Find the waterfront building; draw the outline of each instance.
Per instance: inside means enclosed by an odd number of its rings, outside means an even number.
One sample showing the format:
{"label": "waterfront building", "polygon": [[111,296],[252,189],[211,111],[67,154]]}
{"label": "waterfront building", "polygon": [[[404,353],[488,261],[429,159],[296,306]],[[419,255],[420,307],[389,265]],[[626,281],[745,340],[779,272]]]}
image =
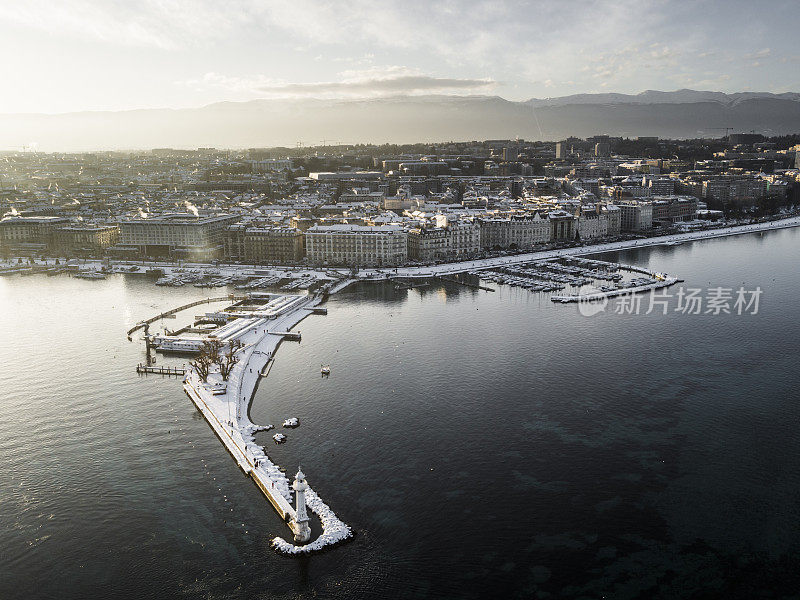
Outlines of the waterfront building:
{"label": "waterfront building", "polygon": [[480,250],[480,225],[474,221],[468,220],[462,220],[455,223],[451,222],[446,225],[449,235],[450,252],[452,257],[463,257],[472,256]]}
{"label": "waterfront building", "polygon": [[429,262],[448,259],[454,259],[471,256],[477,253],[480,249],[481,230],[479,224],[469,221],[456,221],[441,226],[425,228],[415,228],[408,231],[408,255],[410,259],[423,262]]}
{"label": "waterfront building", "polygon": [[59,254],[69,255],[86,254],[98,254],[117,243],[119,235],[119,227],[115,225],[80,223],[54,229],[52,245],[54,251]]}
{"label": "waterfront building", "polygon": [[614,237],[620,234],[621,218],[621,211],[616,205],[607,203],[597,203],[593,206],[585,206],[581,207],[576,226],[577,236],[581,241],[586,241],[593,240],[605,237]]}
{"label": "waterfront building", "polygon": [[164,214],[158,217],[129,219],[120,222],[119,245],[124,248],[132,249],[143,255],[179,257],[194,260],[207,260],[221,257],[223,253],[223,239],[227,226],[239,220],[239,215],[195,216],[187,213]]}
{"label": "waterfront building", "polygon": [[620,210],[621,218],[620,229],[624,232],[639,231],[651,229],[653,224],[653,204],[649,201],[630,199],[621,199],[613,202]]}
{"label": "waterfront building", "polygon": [[653,224],[658,223],[668,225],[676,222],[685,221],[689,221],[695,219],[698,207],[698,203],[697,199],[691,196],[657,196],[652,199],[653,212],[652,216]]}
{"label": "waterfront building", "polygon": [[538,212],[531,215],[527,214],[513,215],[508,217],[492,218],[480,218],[480,244],[483,249],[507,248],[514,249],[529,248],[536,244],[545,243],[551,240],[550,224],[546,218],[542,218]]}
{"label": "waterfront building", "polygon": [[447,233],[445,228],[437,227],[429,228],[417,228],[408,230],[408,255],[411,260],[425,262],[431,262],[444,259],[448,256],[448,252]]}
{"label": "waterfront building", "polygon": [[268,264],[281,263],[294,264],[302,261],[304,254],[304,236],[302,231],[292,227],[237,223],[228,227],[224,237],[224,256],[227,261],[241,262],[253,264]]}
{"label": "waterfront building", "polygon": [[27,254],[29,253],[46,251],[51,246],[55,229],[69,223],[69,219],[64,217],[48,216],[15,216],[4,217],[0,222],[0,245],[4,251]]}
{"label": "waterfront building", "polygon": [[309,261],[314,264],[324,264],[362,266],[395,266],[405,263],[408,257],[407,242],[407,233],[397,225],[393,224],[381,226],[342,224],[318,225],[306,230],[306,254]]}
{"label": "waterfront building", "polygon": [[556,242],[570,241],[574,239],[576,230],[576,222],[578,219],[572,214],[563,210],[555,210],[548,215],[550,227],[550,240]]}
{"label": "waterfront building", "polygon": [[703,189],[702,194],[704,199],[725,203],[729,202],[739,204],[753,202],[765,196],[768,188],[768,181],[760,177],[723,177],[703,181]]}

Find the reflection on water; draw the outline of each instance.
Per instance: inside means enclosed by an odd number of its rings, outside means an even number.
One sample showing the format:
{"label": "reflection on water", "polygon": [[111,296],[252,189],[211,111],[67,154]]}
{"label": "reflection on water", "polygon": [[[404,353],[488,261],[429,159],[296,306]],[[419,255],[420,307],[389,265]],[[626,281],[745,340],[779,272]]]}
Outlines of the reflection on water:
{"label": "reflection on water", "polygon": [[[132,368],[143,359],[143,344],[127,342],[123,332],[140,319],[209,294],[194,288],[165,289],[133,277],[91,281],[33,276],[0,280],[0,384],[3,390],[0,426],[0,549],[0,598],[168,597],[483,597],[690,597],[750,597],[762,589],[789,596],[798,589],[800,457],[796,379],[798,325],[795,308],[800,276],[794,266],[800,231],[786,231],[614,253],[599,258],[637,264],[679,275],[690,286],[763,287],[759,316],[579,314],[575,305],[553,305],[545,296],[502,286],[493,294],[449,283],[399,291],[391,284],[362,284],[330,300],[328,316],[311,316],[300,324],[304,342],[282,344],[269,377],[262,381],[250,412],[256,422],[277,424],[294,415],[302,422],[283,446],[266,446],[277,462],[291,470],[301,462],[311,485],[358,534],[352,542],[325,553],[300,560],[277,556],[268,541],[286,529],[249,479],[243,476],[173,379],[137,377]],[[319,364],[331,364],[331,377],[320,378]],[[177,325],[170,319],[154,329]]]}

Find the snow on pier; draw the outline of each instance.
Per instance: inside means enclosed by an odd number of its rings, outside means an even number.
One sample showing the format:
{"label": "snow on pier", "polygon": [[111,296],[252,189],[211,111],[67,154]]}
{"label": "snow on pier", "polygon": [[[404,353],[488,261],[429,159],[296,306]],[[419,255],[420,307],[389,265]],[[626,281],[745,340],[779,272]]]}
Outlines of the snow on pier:
{"label": "snow on pier", "polygon": [[229,301],[237,298],[233,296],[225,296],[221,297],[207,298],[192,302],[164,312],[149,319],[140,322],[126,332],[129,337],[137,330],[158,320],[175,314],[183,310],[206,303],[220,302]]}
{"label": "snow on pier", "polygon": [[640,285],[629,287],[625,287],[607,291],[598,291],[581,294],[551,296],[551,301],[562,303],[583,302],[601,300],[605,298],[610,298],[623,295],[628,295],[662,288],[670,286],[678,282],[677,278],[667,276],[659,279],[655,279],[647,283]]}
{"label": "snow on pier", "polygon": [[[235,336],[244,344],[238,361],[230,374],[227,382],[221,382],[219,373],[211,373],[207,382],[203,382],[195,370],[191,368],[184,381],[184,389],[243,471],[252,478],[284,521],[292,527],[296,519],[295,509],[292,505],[293,496],[289,480],[269,458],[262,447],[255,443],[254,434],[263,429],[250,421],[247,410],[259,378],[288,331],[312,312],[321,299],[306,295],[296,302],[288,303],[286,311],[269,320],[255,319]],[[317,539],[306,545],[294,545],[279,537],[272,541],[273,547],[282,552],[296,554],[314,551],[351,537],[352,532],[319,497],[310,487],[306,493],[307,507],[320,517],[323,532]],[[225,383],[225,393],[219,393],[221,383]]]}

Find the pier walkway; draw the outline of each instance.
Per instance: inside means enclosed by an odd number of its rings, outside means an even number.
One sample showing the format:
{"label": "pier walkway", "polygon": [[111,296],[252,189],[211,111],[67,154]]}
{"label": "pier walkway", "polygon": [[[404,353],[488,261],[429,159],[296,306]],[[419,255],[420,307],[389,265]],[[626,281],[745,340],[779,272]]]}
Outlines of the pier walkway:
{"label": "pier walkway", "polygon": [[[253,324],[236,337],[244,343],[240,356],[226,383],[225,394],[214,393],[214,383],[220,383],[218,374],[212,375],[206,385],[194,370],[190,369],[184,381],[184,389],[242,470],[252,479],[275,509],[282,520],[291,526],[296,517],[292,502],[292,493],[289,480],[269,458],[262,447],[255,443],[254,434],[260,429],[249,420],[248,411],[256,386],[266,366],[273,358],[275,352],[290,330],[306,317],[315,313],[315,309],[321,300],[313,296],[308,296],[271,321],[265,330],[263,323]],[[297,546],[277,536],[272,542],[274,547],[283,553],[298,554],[318,550],[348,538],[352,535],[350,528],[339,519],[310,487],[306,493],[306,506],[320,518],[323,532],[317,539],[303,546]]]}
{"label": "pier walkway", "polygon": [[138,364],[135,371],[139,374],[154,374],[172,376],[184,376],[186,372],[185,368],[173,367],[160,367]]}
{"label": "pier walkway", "polygon": [[208,303],[228,301],[236,301],[243,300],[247,297],[228,295],[228,296],[209,298],[204,299],[189,303],[159,314],[151,318],[142,321],[138,323],[126,332],[129,338],[135,331],[160,319],[171,316],[178,312],[203,304]]}

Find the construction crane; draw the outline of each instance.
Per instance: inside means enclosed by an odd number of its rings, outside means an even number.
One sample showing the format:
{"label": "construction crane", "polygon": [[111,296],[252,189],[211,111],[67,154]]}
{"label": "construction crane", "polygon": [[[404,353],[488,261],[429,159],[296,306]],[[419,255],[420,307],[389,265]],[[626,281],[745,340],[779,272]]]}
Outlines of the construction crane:
{"label": "construction crane", "polygon": [[735,128],[732,127],[719,127],[715,128],[709,128],[709,130],[724,130],[725,132],[725,138],[729,137],[729,133]]}

